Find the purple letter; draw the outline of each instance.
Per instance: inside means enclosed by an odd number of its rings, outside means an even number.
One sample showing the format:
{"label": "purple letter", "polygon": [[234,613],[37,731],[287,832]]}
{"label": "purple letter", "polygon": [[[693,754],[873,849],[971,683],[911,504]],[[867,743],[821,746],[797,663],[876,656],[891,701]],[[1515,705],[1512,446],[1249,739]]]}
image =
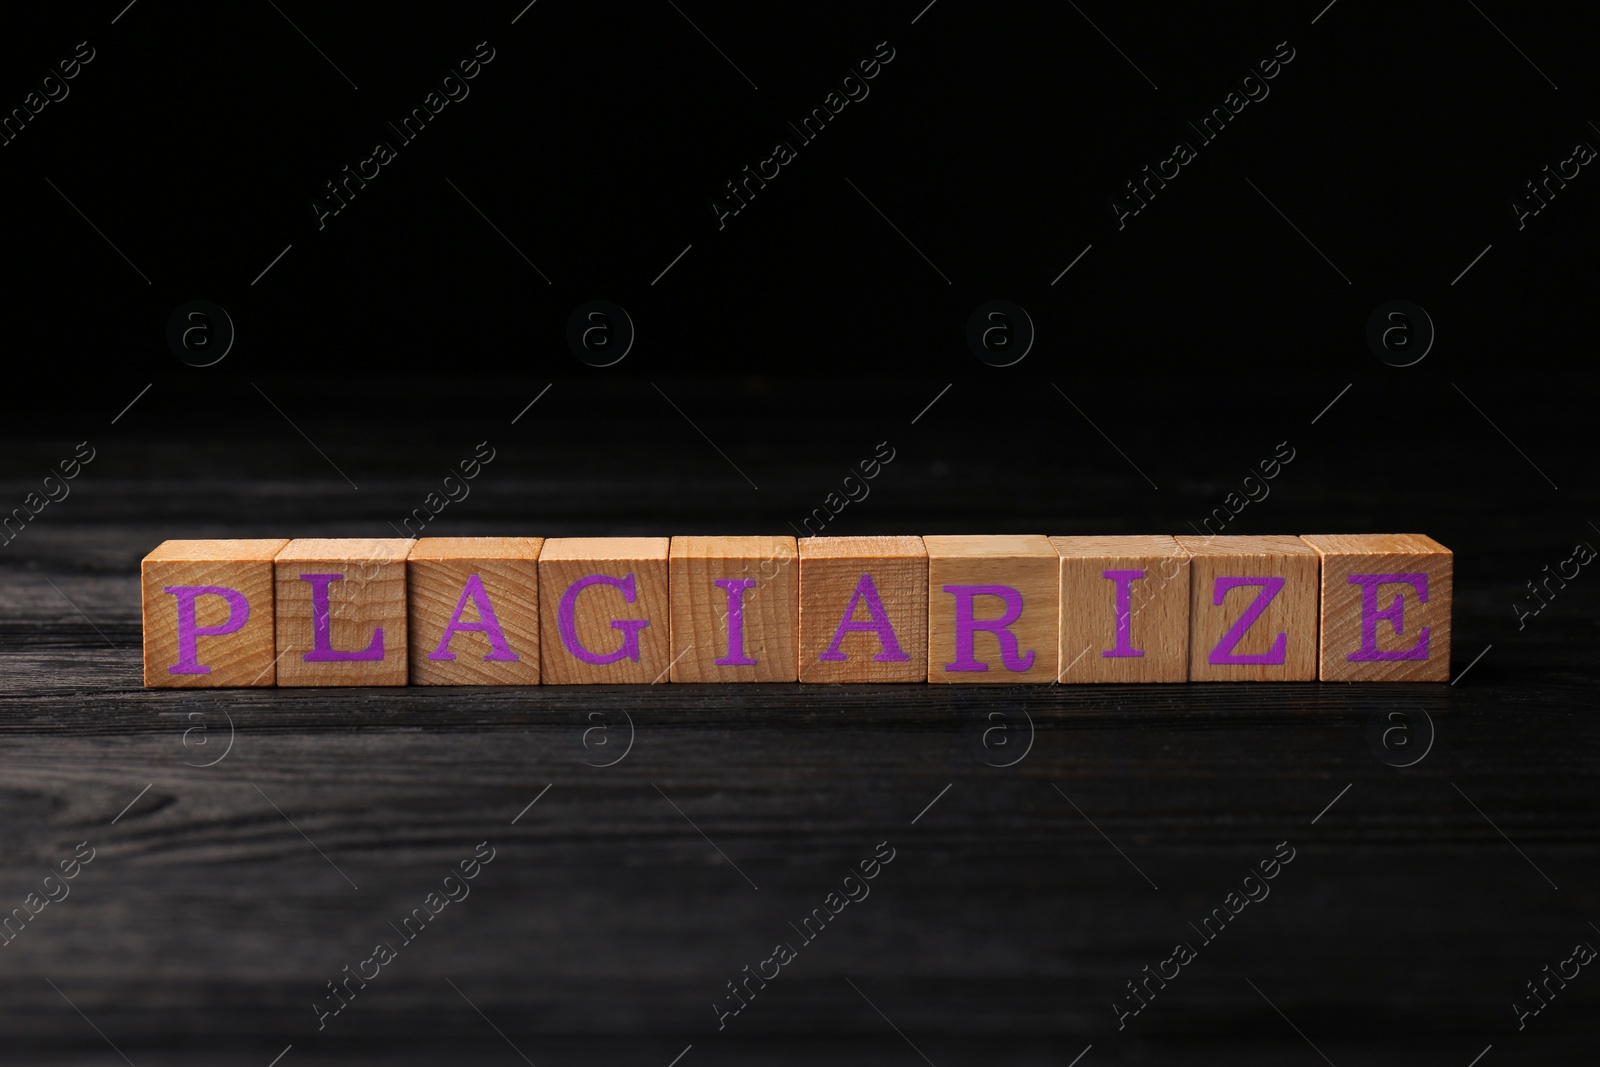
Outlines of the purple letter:
{"label": "purple letter", "polygon": [[[247,598],[238,590],[217,586],[166,586],[163,592],[177,596],[178,624],[178,663],[168,668],[168,674],[207,674],[211,672],[210,666],[199,664],[197,657],[197,637],[202,636],[217,636],[236,632],[248,622],[250,610]],[[199,595],[211,594],[223,596],[229,604],[229,616],[223,623],[214,627],[198,627],[196,620],[196,601]]]}
{"label": "purple letter", "polygon": [[1145,570],[1102,570],[1103,577],[1116,582],[1116,641],[1114,649],[1102,651],[1102,657],[1143,657],[1144,651],[1133,648],[1131,642],[1131,581],[1144,578]]}
{"label": "purple letter", "polygon": [[714,665],[755,665],[757,660],[745,657],[743,646],[744,631],[743,624],[743,592],[756,584],[754,579],[719,579],[712,583],[725,589],[728,606],[728,648],[727,655],[714,661]]}
{"label": "purple letter", "polygon": [[313,625],[313,650],[304,654],[303,659],[307,662],[353,661],[362,660],[382,660],[384,654],[383,631],[381,627],[375,628],[373,637],[365,651],[357,652],[336,651],[332,648],[329,586],[331,582],[344,579],[344,574],[300,574],[299,579],[309,581],[312,587]]}
{"label": "purple letter", "polygon": [[1262,591],[1211,651],[1208,658],[1209,664],[1263,664],[1280,665],[1285,663],[1287,635],[1281,631],[1269,650],[1261,654],[1240,654],[1233,651],[1241,639],[1284,586],[1284,577],[1246,576],[1216,577],[1214,589],[1214,606],[1223,604],[1226,592],[1237,586],[1260,586]]}
{"label": "purple letter", "polygon": [[[986,672],[988,665],[975,659],[975,638],[977,630],[986,630],[994,633],[999,643],[1002,661],[1007,671],[1022,672],[1031,668],[1035,659],[1033,649],[1019,656],[1017,637],[1006,628],[1018,620],[1023,609],[1023,597],[1017,589],[1003,585],[943,585],[942,591],[956,595],[956,662],[945,665],[946,672]],[[974,619],[974,599],[980,595],[999,596],[1004,602],[1007,610],[1001,618],[989,620]]]}
{"label": "purple letter", "polygon": [[[818,657],[822,661],[843,661],[848,658],[839,648],[846,631],[869,631],[878,634],[882,650],[872,658],[876,661],[893,662],[909,661],[910,656],[902,650],[870,573],[863,573],[860,578],[829,648]],[[870,620],[853,621],[852,617],[858,605],[864,598],[871,616]]]}
{"label": "purple letter", "polygon": [[[429,654],[429,660],[456,660],[455,654],[447,649],[452,638],[456,632],[484,632],[491,646],[491,651],[482,658],[486,661],[519,661],[518,657],[508,646],[489,598],[478,574],[471,574],[467,580],[457,607],[435,651]],[[478,609],[480,621],[476,623],[462,622],[460,618],[470,598]]]}
{"label": "purple letter", "polygon": [[639,631],[649,625],[648,620],[613,620],[610,625],[624,634],[622,645],[612,653],[596,654],[583,647],[576,630],[575,617],[576,600],[579,594],[591,585],[602,584],[621,589],[626,603],[633,603],[635,599],[635,575],[630,573],[621,579],[605,575],[589,575],[573,583],[565,592],[560,602],[558,614],[559,631],[563,643],[567,650],[581,661],[596,665],[604,665],[628,658],[636,663],[640,661],[640,646]]}
{"label": "purple letter", "polygon": [[1420,603],[1428,602],[1428,579],[1426,573],[1353,575],[1346,582],[1362,586],[1362,646],[1359,651],[1346,656],[1350,662],[1377,661],[1426,660],[1429,654],[1430,626],[1420,628],[1418,641],[1408,650],[1383,651],[1377,648],[1377,628],[1380,620],[1390,623],[1396,636],[1401,635],[1403,623],[1403,595],[1395,592],[1389,607],[1379,610],[1377,604],[1379,586],[1385,584],[1404,584],[1412,586]]}

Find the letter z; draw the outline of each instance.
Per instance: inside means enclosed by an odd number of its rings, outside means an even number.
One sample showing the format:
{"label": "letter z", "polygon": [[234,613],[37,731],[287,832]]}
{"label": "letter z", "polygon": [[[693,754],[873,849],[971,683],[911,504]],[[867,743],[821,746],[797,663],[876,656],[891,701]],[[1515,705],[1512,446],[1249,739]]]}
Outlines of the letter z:
{"label": "letter z", "polygon": [[1214,605],[1220,606],[1229,590],[1238,586],[1259,586],[1261,591],[1209,654],[1208,661],[1212,665],[1235,664],[1285,664],[1287,633],[1280,632],[1268,652],[1257,654],[1242,654],[1234,651],[1240,641],[1279,593],[1285,585],[1284,577],[1250,576],[1216,577],[1213,598]]}

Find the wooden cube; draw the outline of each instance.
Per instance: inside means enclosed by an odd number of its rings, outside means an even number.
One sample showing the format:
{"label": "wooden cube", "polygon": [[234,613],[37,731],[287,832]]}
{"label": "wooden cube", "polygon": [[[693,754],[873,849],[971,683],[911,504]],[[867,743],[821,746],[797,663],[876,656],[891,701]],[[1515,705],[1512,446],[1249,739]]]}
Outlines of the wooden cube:
{"label": "wooden cube", "polygon": [[297,539],[290,542],[274,559],[277,619],[278,681],[279,686],[404,686],[408,679],[406,560],[413,541],[401,538],[361,539]]}
{"label": "wooden cube", "polygon": [[799,538],[799,681],[806,683],[887,682],[922,682],[927,679],[928,557],[921,538],[914,536],[849,536]]}
{"label": "wooden cube", "polygon": [[671,682],[794,682],[797,678],[799,585],[796,538],[786,536],[684,536],[671,538],[672,647]]}
{"label": "wooden cube", "polygon": [[237,539],[229,540],[166,540],[141,561],[144,686],[180,688],[270,686],[277,684],[272,559],[290,542],[286,539]]}
{"label": "wooden cube", "polygon": [[1060,556],[1060,681],[1064,683],[1133,683],[1182,682],[1188,680],[1190,571],[1188,554],[1169,535],[1127,536],[1070,536],[1049,538]]}
{"label": "wooden cube", "polygon": [[1304,681],[1316,678],[1317,619],[1319,556],[1306,544],[1294,536],[1181,536],[1175,539],[1191,556],[1190,680],[1198,681]]}
{"label": "wooden cube", "polygon": [[539,611],[537,561],[545,539],[538,537],[427,537],[414,542],[407,560],[409,616],[410,680],[413,685],[537,685],[540,680]]}
{"label": "wooden cube", "polygon": [[1334,534],[1302,537],[1321,557],[1321,586],[1319,674],[1323,681],[1448,681],[1450,669],[1453,554],[1429,536],[1414,534]]}
{"label": "wooden cube", "polygon": [[612,538],[547,538],[539,557],[542,684],[611,683],[652,683],[666,681],[670,662],[669,539],[664,537],[620,537]]}
{"label": "wooden cube", "polygon": [[1060,557],[1045,535],[928,535],[923,538],[929,561],[929,641],[928,678],[930,682],[1007,684],[1055,682],[1058,674],[1059,579]]}

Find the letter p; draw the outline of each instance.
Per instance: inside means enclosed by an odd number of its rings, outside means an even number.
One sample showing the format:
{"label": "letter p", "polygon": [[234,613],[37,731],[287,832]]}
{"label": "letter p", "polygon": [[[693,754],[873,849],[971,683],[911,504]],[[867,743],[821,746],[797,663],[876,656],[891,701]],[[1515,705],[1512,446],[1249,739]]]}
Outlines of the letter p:
{"label": "letter p", "polygon": [[[220,636],[237,632],[249,620],[250,608],[247,598],[238,590],[219,586],[164,586],[163,592],[177,597],[178,631],[178,662],[168,668],[168,674],[210,674],[211,667],[198,662],[197,639],[203,636]],[[197,624],[196,601],[203,595],[221,595],[229,605],[229,616],[219,625],[202,627]]]}

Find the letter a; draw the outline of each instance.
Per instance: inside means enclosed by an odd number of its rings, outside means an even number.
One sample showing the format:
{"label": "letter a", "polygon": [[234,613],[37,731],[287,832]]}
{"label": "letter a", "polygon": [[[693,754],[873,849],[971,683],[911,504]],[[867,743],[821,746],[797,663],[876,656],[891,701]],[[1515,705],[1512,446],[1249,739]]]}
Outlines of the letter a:
{"label": "letter a", "polygon": [[[829,648],[817,657],[822,661],[844,661],[848,657],[839,649],[846,632],[863,631],[877,633],[882,650],[872,658],[881,662],[905,662],[911,657],[902,650],[871,574],[863,572],[849,602]],[[864,600],[871,616],[870,620],[853,620],[857,606]]]}
{"label": "letter a", "polygon": [[[471,574],[467,580],[455,611],[436,649],[428,655],[430,660],[455,660],[455,654],[447,649],[456,632],[483,632],[491,645],[491,651],[482,657],[486,661],[518,661],[519,657],[509,648],[490,600],[478,574]],[[481,621],[475,623],[463,622],[461,618],[469,599],[475,604]]]}

